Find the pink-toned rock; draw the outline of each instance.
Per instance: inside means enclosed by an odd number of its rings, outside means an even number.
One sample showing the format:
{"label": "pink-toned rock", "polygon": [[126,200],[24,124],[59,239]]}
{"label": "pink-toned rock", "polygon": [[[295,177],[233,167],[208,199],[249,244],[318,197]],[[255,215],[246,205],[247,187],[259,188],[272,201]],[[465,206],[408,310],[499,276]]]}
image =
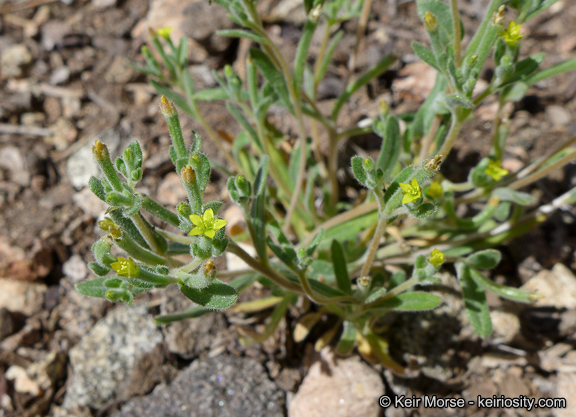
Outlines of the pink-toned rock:
{"label": "pink-toned rock", "polygon": [[338,358],[330,348],[321,350],[320,359],[311,366],[308,373],[298,391],[289,405],[289,417],[348,417],[352,416],[363,417],[376,417],[381,415],[381,410],[378,404],[378,400],[385,392],[385,387],[379,374],[355,356],[347,358]]}

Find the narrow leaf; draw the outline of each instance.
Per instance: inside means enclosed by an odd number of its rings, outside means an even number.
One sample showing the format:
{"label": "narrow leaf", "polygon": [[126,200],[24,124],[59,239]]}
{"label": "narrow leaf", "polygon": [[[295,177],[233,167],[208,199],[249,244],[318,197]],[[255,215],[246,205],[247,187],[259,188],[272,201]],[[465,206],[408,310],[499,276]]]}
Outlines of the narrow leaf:
{"label": "narrow leaf", "polygon": [[442,303],[442,299],[438,296],[430,293],[415,291],[413,292],[407,292],[372,304],[371,307],[376,308],[382,308],[397,311],[420,311],[431,310],[438,307]]}
{"label": "narrow leaf", "polygon": [[498,250],[490,249],[477,252],[471,255],[466,258],[466,263],[469,265],[479,269],[491,269],[495,267],[500,262],[502,255]]}
{"label": "narrow leaf", "polygon": [[342,246],[340,244],[337,240],[332,240],[331,253],[334,270],[335,275],[338,288],[347,294],[351,294],[352,290],[347,268],[347,264]]}
{"label": "narrow leaf", "polygon": [[471,278],[475,281],[477,285],[481,287],[485,290],[490,291],[502,297],[513,301],[525,303],[533,303],[538,297],[538,296],[530,292],[507,286],[495,283],[474,268],[469,268]]}

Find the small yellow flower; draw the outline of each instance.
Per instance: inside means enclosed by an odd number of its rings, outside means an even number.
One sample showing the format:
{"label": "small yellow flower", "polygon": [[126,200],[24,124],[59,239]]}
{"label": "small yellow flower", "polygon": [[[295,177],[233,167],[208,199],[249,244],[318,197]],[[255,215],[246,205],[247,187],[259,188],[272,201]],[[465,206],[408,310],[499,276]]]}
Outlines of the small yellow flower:
{"label": "small yellow flower", "polygon": [[498,181],[503,177],[509,173],[509,171],[501,167],[499,161],[491,160],[486,168],[484,172],[495,180]]}
{"label": "small yellow flower", "polygon": [[507,28],[503,31],[501,35],[508,46],[513,47],[517,46],[520,41],[524,35],[520,33],[520,29],[521,25],[517,24],[513,21],[510,21]]}
{"label": "small yellow flower", "polygon": [[126,258],[118,257],[118,261],[111,264],[112,269],[120,276],[127,277],[137,277],[139,273],[138,267],[135,263],[131,258],[127,259]]}
{"label": "small yellow flower", "polygon": [[190,215],[190,219],[195,226],[195,228],[190,231],[188,235],[204,235],[210,238],[214,238],[216,231],[222,228],[227,224],[226,220],[214,218],[214,214],[211,208],[204,212],[202,217],[198,215],[194,214]]}
{"label": "small yellow flower", "polygon": [[444,256],[443,252],[439,251],[438,249],[434,249],[431,253],[429,259],[428,260],[433,266],[438,267],[442,264],[443,264],[445,259]]}
{"label": "small yellow flower", "polygon": [[439,199],[442,195],[443,190],[441,184],[438,182],[434,181],[430,183],[430,184],[427,191],[427,196],[434,199]]}
{"label": "small yellow flower", "polygon": [[421,188],[415,177],[410,183],[401,183],[399,184],[403,192],[402,204],[407,204],[415,201],[421,198],[422,192]]}
{"label": "small yellow flower", "polygon": [[168,26],[163,27],[165,28],[161,28],[156,31],[157,35],[166,39],[167,40],[171,39],[170,38],[170,34],[173,32],[173,28],[172,28]]}

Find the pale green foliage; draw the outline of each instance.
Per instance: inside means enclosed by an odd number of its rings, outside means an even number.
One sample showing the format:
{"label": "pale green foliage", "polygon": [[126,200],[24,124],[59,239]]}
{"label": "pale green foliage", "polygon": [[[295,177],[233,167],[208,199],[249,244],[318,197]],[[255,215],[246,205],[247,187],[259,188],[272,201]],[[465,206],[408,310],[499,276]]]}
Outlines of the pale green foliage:
{"label": "pale green foliage", "polygon": [[[174,44],[166,27],[151,36],[152,49],[142,48],[146,66],[139,69],[150,75],[152,85],[162,97],[161,105],[172,139],[170,155],[189,198],[171,211],[134,189],[141,178],[142,153],[137,143],[131,144],[113,166],[104,145],[95,146],[95,155],[105,177],[89,181],[95,194],[110,205],[109,216],[100,226],[108,233],[93,246],[95,260],[89,267],[100,277],[77,286],[85,294],[130,303],[134,294],[176,283],[187,297],[199,305],[185,312],[156,318],[162,323],[194,317],[235,304],[239,292],[257,280],[271,289],[272,297],[234,306],[235,311],[251,313],[273,307],[271,318],[262,334],[243,329],[243,343],[259,342],[272,335],[288,308],[300,295],[309,298],[319,309],[304,316],[296,329],[298,341],[304,338],[323,312],[337,316],[337,323],[316,342],[317,349],[338,338],[338,352],[348,353],[357,345],[361,354],[401,374],[405,369],[388,356],[386,341],[372,329],[378,318],[392,311],[421,311],[437,308],[443,300],[425,288],[440,281],[435,275],[445,264],[455,264],[470,321],[479,336],[488,337],[492,331],[485,291],[519,302],[532,302],[534,295],[493,282],[480,271],[495,268],[501,256],[493,247],[514,238],[544,221],[555,209],[576,199],[574,189],[542,208],[529,193],[517,191],[572,160],[576,154],[569,141],[517,173],[511,174],[500,166],[509,129],[502,119],[493,120],[492,147],[463,183],[454,183],[440,174],[440,166],[458,139],[464,124],[489,95],[497,95],[500,109],[509,101],[518,101],[535,82],[576,68],[575,59],[541,71],[542,54],[523,58],[521,24],[554,2],[507,2],[518,12],[505,31],[503,1],[493,0],[475,35],[466,46],[456,34],[464,33],[457,10],[438,0],[417,0],[417,11],[429,36],[429,46],[413,42],[414,52],[437,71],[436,86],[415,114],[397,114],[382,101],[379,115],[361,127],[343,125],[340,115],[352,96],[390,67],[396,58],[389,55],[360,75],[352,74],[342,93],[326,113],[317,105],[318,85],[324,79],[343,32],[331,30],[346,20],[360,18],[364,2],[349,0],[304,0],[307,16],[294,62],[288,63],[281,50],[267,35],[252,0],[214,0],[226,9],[238,28],[219,32],[227,36],[246,38],[252,42],[242,80],[230,66],[215,74],[219,88],[197,90],[187,69],[187,40]],[[213,164],[201,151],[200,138],[196,134],[191,148],[186,146],[176,107],[198,122],[229,164],[215,167],[226,177],[230,200],[241,208],[246,226],[244,232],[232,238],[226,235],[225,221],[216,217],[223,202],[202,200]],[[360,186],[368,190],[367,198],[349,206],[339,196],[337,148],[341,141],[353,135],[374,132],[383,139],[378,159],[353,157],[349,166]],[[197,103],[222,99],[241,130],[229,147],[207,122]],[[298,139],[290,156],[282,144],[286,136],[268,117],[272,105],[282,107],[296,122]],[[216,273],[213,259],[227,250],[245,260],[252,272]],[[308,65],[308,51],[314,32],[323,26],[324,42],[312,68]],[[495,76],[482,92],[473,92],[489,56],[495,64]],[[141,214],[142,209],[182,231],[174,234],[152,226]],[[324,130],[331,146],[326,160],[318,149],[318,132]],[[459,206],[475,203],[476,215],[460,218]],[[238,243],[251,243],[257,255],[251,257]],[[114,245],[130,257],[118,259],[111,250]],[[187,253],[192,257],[186,265],[173,256]],[[391,275],[387,264],[403,265],[403,269]],[[216,278],[235,277],[228,284]]]}

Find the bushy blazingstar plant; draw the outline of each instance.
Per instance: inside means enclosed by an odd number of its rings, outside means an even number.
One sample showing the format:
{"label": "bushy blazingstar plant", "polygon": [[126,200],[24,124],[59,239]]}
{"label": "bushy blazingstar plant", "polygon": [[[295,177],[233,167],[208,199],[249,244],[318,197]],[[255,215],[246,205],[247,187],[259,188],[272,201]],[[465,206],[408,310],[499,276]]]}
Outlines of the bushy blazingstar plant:
{"label": "bushy blazingstar plant", "polygon": [[[522,57],[522,25],[555,1],[492,0],[475,35],[464,49],[457,1],[417,0],[417,10],[429,35],[429,47],[413,41],[414,52],[438,72],[433,90],[415,114],[396,114],[382,101],[378,117],[366,124],[345,126],[340,115],[351,95],[384,72],[396,59],[389,55],[360,76],[354,76],[356,54],[367,24],[371,1],[303,1],[307,14],[294,61],[291,65],[268,34],[258,14],[255,0],[215,0],[238,26],[218,34],[248,39],[253,45],[246,58],[243,78],[228,66],[215,75],[220,87],[197,91],[187,67],[187,39],[173,44],[168,27],[151,33],[152,48],[142,49],[152,86],[162,95],[160,106],[173,141],[169,152],[189,199],[169,210],[135,188],[142,177],[142,152],[137,141],[130,144],[113,164],[104,143],[96,142],[93,152],[104,178],[89,180],[92,191],[110,206],[100,226],[106,234],[93,245],[95,261],[88,265],[98,277],[77,285],[81,293],[129,303],[137,293],[174,284],[197,305],[179,314],[156,317],[159,324],[199,316],[213,310],[232,307],[240,292],[256,281],[270,289],[270,298],[235,305],[235,311],[247,313],[273,309],[263,333],[242,329],[244,343],[263,341],[272,334],[290,306],[301,296],[313,302],[296,327],[294,338],[302,341],[324,313],[334,315],[338,320],[316,343],[317,350],[334,340],[340,353],[350,352],[356,345],[362,355],[403,375],[405,368],[389,357],[386,340],[374,328],[379,318],[393,311],[420,311],[438,308],[443,298],[425,290],[427,285],[437,283],[436,273],[448,262],[455,265],[470,322],[478,335],[488,337],[492,331],[485,291],[519,302],[531,302],[536,295],[492,282],[484,273],[498,265],[501,255],[494,247],[517,237],[546,220],[559,206],[576,201],[575,188],[544,205],[528,192],[519,191],[575,158],[574,137],[558,146],[516,173],[509,173],[501,164],[510,127],[504,104],[520,100],[531,86],[542,80],[576,68],[576,59],[540,70],[544,54]],[[498,109],[493,125],[491,151],[470,172],[466,183],[454,183],[440,173],[440,168],[476,108],[490,95],[497,96]],[[231,236],[226,233],[226,221],[219,217],[222,201],[203,201],[213,163],[201,152],[201,141],[197,134],[191,146],[185,145],[176,107],[195,119],[228,162],[228,167],[214,165],[226,176],[230,201],[240,207],[246,223],[245,232]],[[351,170],[360,186],[369,191],[362,200],[350,204],[339,197],[337,146],[348,137],[373,132],[383,139],[378,159],[352,157]],[[343,35],[342,22],[359,17],[357,44],[352,52],[346,86],[327,113],[318,104],[318,87],[326,75],[335,50]],[[242,129],[229,145],[204,117],[198,102],[222,99]],[[292,148],[283,132],[268,117],[274,105],[296,120],[298,138]],[[241,257],[249,269],[226,272],[216,270],[214,259],[226,251]],[[490,84],[478,90],[478,79],[490,56],[496,66]],[[313,34],[322,27],[322,42],[315,62],[309,66],[308,54]],[[143,212],[179,229],[180,233],[152,226]],[[330,141],[328,156],[321,153],[318,144],[323,130]],[[513,10],[514,19],[505,24],[505,6]],[[254,257],[240,246],[249,243],[254,249]],[[467,218],[457,213],[475,213]]]}

